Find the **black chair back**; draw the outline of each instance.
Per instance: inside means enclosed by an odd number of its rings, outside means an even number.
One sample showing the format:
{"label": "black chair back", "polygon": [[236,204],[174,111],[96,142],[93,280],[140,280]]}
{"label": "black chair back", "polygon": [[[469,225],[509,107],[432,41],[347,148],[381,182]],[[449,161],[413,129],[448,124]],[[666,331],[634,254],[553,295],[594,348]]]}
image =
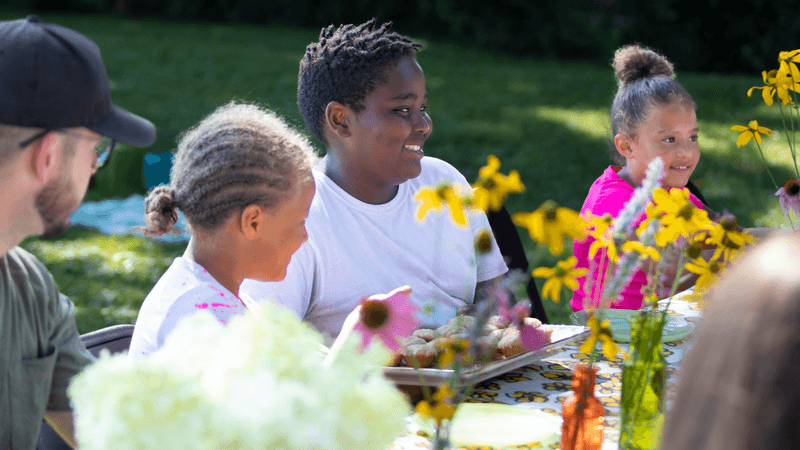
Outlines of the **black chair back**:
{"label": "black chair back", "polygon": [[[501,253],[506,259],[509,270],[519,269],[528,274],[529,264],[516,227],[513,222],[509,213],[504,206],[498,211],[490,211],[487,215],[492,230]],[[531,304],[531,316],[537,318],[543,323],[549,323],[541,299],[539,292],[533,278],[531,278],[527,285],[526,291]]]}
{"label": "black chair back", "polygon": [[[128,350],[132,337],[134,326],[129,324],[112,326],[81,335],[81,340],[90,352],[97,358],[101,350],[106,349],[113,354]],[[71,447],[65,442],[61,438],[46,422],[43,422],[40,428],[40,432],[35,450],[71,450]]]}

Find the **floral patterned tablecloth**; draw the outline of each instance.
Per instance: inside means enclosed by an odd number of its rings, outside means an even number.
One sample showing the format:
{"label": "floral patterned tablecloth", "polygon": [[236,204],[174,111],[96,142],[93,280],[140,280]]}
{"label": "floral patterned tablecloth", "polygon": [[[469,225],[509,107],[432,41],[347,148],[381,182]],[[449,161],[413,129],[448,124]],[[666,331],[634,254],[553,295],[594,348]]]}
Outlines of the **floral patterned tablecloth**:
{"label": "floral patterned tablecloth", "polygon": [[[477,384],[469,395],[468,402],[492,402],[517,405],[538,409],[557,416],[561,415],[561,404],[572,392],[571,385],[572,371],[576,364],[588,361],[588,356],[580,352],[579,348],[583,341],[579,341],[564,347],[563,351],[535,364],[519,368]],[[622,359],[619,355],[615,360],[608,360],[601,354],[597,363],[599,370],[597,374],[595,396],[604,404],[606,421],[604,448],[616,448],[618,437],[618,424],[621,389],[621,369]],[[691,334],[682,340],[666,343],[663,347],[667,362],[668,388],[668,407],[675,390],[677,375],[683,357],[689,346]],[[687,321],[697,324],[701,318],[698,304],[676,299],[671,304],[669,314],[684,317]],[[416,433],[412,426],[409,435],[398,439],[392,447],[393,450],[430,447],[430,442]],[[543,448],[540,442],[513,448]],[[621,348],[627,352],[628,344],[620,344]],[[559,448],[558,443],[544,447]]]}

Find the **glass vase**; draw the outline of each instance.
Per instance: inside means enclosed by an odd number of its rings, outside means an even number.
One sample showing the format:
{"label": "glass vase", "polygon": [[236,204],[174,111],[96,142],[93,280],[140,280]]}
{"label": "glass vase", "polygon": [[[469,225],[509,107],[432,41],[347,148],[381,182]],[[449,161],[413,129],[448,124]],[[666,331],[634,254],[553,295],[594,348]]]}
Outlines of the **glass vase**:
{"label": "glass vase", "polygon": [[625,450],[658,449],[664,418],[666,391],[666,361],[663,354],[661,340],[665,317],[661,311],[648,311],[631,317],[631,343],[628,358],[623,362],[622,373],[622,389],[619,426],[620,432],[619,448]]}
{"label": "glass vase", "polygon": [[597,368],[589,365],[578,365],[575,370],[572,381],[573,394],[563,402],[562,411],[563,422],[560,449],[565,450],[600,450],[602,446],[604,426],[604,409],[601,403],[594,395],[595,379]]}
{"label": "glass vase", "polygon": [[450,440],[451,420],[443,419],[436,426],[432,442],[432,450],[453,450]]}

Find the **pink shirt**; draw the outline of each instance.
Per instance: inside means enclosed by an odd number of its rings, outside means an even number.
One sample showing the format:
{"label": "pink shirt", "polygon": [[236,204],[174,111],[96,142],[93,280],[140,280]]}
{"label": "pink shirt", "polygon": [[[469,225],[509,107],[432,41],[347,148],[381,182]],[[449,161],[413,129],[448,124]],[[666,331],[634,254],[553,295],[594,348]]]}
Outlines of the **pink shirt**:
{"label": "pink shirt", "polygon": [[[581,215],[590,214],[597,216],[601,216],[607,213],[616,218],[634,193],[635,188],[616,174],[622,167],[609,166],[603,173],[592,185],[580,212]],[[573,247],[573,254],[577,259],[576,268],[588,268],[593,293],[592,297],[599,297],[598,291],[599,287],[597,282],[600,274],[604,274],[606,270],[597,270],[602,260],[602,251],[595,255],[594,262],[590,264],[588,253],[594,238],[588,238],[582,241],[575,241]],[[642,305],[643,296],[641,290],[647,282],[646,272],[638,269],[634,274],[630,283],[621,291],[619,300],[610,307],[620,309],[639,309]],[[573,293],[571,304],[574,311],[582,310],[586,296],[584,288],[586,281],[586,277],[577,278],[579,285]],[[690,193],[689,198],[698,208],[702,208],[702,202]],[[644,214],[635,221],[636,226],[646,218]]]}

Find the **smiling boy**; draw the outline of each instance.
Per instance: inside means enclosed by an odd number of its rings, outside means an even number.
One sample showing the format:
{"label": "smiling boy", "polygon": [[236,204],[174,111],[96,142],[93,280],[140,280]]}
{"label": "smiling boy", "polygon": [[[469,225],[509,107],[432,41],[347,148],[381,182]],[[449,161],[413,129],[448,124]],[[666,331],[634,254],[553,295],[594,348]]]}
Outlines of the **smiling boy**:
{"label": "smiling boy", "polygon": [[475,252],[474,238],[490,225],[482,212],[472,213],[467,227],[461,228],[445,215],[432,215],[422,223],[416,222],[414,194],[421,188],[450,182],[470,190],[469,182],[449,163],[424,155],[425,142],[432,132],[432,122],[426,110],[428,95],[423,71],[414,55],[421,45],[390,31],[390,22],[375,29],[375,20],[359,25],[323,28],[319,42],[310,44],[301,62],[298,87],[298,105],[310,132],[326,147],[326,156],[313,171],[317,189],[307,221],[309,239],[293,257],[283,282],[267,283],[245,280],[240,290],[258,301],[277,300],[332,338],[337,336],[345,318],[365,296],[389,292],[403,284],[412,287],[411,301],[421,308],[419,317],[422,326],[439,326],[454,316],[457,308],[474,303],[476,288],[508,271],[496,244],[486,253]]}

